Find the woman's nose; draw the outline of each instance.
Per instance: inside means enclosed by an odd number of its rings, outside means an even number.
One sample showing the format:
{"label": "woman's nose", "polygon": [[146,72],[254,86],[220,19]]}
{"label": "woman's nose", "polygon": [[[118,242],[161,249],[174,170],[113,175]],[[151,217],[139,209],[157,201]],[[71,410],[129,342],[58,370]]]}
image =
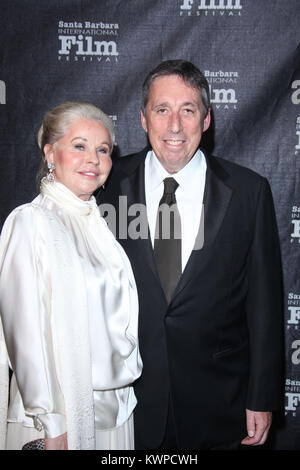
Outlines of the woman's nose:
{"label": "woman's nose", "polygon": [[91,150],[90,152],[89,150],[87,157],[87,161],[94,164],[99,164],[100,162],[100,156],[96,150]]}

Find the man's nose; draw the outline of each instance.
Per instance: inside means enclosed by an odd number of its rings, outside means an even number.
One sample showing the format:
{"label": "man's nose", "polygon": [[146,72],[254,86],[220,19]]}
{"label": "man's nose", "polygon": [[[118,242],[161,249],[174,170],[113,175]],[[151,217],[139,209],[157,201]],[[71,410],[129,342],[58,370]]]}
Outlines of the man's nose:
{"label": "man's nose", "polygon": [[178,112],[174,112],[170,115],[169,122],[169,128],[168,130],[174,133],[179,133],[182,129],[182,124],[180,115]]}

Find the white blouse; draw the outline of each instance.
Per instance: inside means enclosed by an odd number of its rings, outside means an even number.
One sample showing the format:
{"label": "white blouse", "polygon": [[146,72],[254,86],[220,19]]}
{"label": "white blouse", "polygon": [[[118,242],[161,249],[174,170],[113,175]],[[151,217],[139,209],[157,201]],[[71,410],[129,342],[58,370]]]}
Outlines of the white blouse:
{"label": "white blouse", "polygon": [[[46,437],[53,437],[68,431],[65,420],[67,396],[72,394],[71,383],[80,384],[80,376],[86,374],[82,381],[89,382],[89,372],[81,369],[91,368],[90,374],[96,429],[112,429],[122,424],[128,419],[136,404],[132,383],[140,376],[142,367],[137,341],[138,309],[137,291],[131,267],[126,254],[114,238],[100,214],[94,198],[84,202],[60,183],[50,183],[44,178],[41,187],[41,193],[32,203],[21,206],[14,210],[5,223],[0,241],[0,308],[4,333],[9,359],[15,374],[11,387],[11,401],[7,420],[22,422],[26,425],[32,425],[32,419],[44,428]],[[80,349],[86,352],[86,363],[79,366],[78,362],[84,354],[79,355]],[[69,383],[64,377],[71,368]],[[70,353],[69,348],[73,348],[74,358]],[[59,299],[59,287],[63,291]],[[85,420],[83,415],[76,420]]]}

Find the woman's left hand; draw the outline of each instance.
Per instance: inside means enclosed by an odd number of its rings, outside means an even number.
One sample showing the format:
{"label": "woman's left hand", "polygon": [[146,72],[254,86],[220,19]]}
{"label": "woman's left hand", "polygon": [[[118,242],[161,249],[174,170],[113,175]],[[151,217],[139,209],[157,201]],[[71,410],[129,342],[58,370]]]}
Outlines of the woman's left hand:
{"label": "woman's left hand", "polygon": [[67,437],[67,433],[65,433],[63,434],[58,436],[54,438],[45,438],[45,450],[68,450],[68,444]]}

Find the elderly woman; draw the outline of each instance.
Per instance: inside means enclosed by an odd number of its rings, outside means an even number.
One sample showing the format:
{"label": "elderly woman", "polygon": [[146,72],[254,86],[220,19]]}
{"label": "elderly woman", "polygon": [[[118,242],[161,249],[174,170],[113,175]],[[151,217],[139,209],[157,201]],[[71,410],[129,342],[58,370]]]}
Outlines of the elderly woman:
{"label": "elderly woman", "polygon": [[111,120],[99,109],[88,103],[73,102],[62,104],[46,114],[38,138],[49,174],[41,180],[40,195],[30,203],[16,208],[7,218],[1,235],[0,252],[0,309],[3,329],[0,356],[2,377],[0,386],[2,395],[7,389],[5,359],[7,350],[7,360],[13,372],[10,388],[10,398],[7,416],[4,409],[5,397],[1,396],[2,441],[6,438],[5,449],[21,449],[26,442],[42,438],[40,442],[46,449],[133,449],[133,412],[136,402],[132,384],[141,374],[141,362],[137,340],[138,302],[135,282],[129,261],[102,218],[92,194],[105,182],[112,166],[111,155],[114,143],[114,129]]}

